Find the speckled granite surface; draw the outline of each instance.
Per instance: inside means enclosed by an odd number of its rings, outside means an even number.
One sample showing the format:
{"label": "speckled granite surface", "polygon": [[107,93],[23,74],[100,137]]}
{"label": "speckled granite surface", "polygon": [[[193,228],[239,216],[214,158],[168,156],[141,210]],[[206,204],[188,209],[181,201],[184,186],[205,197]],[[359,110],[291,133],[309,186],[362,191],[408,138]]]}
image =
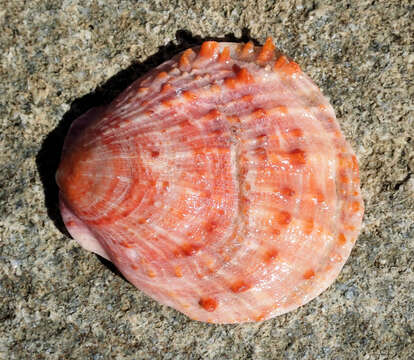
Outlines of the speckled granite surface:
{"label": "speckled granite surface", "polygon": [[[231,1],[227,6],[221,1],[118,1],[35,0],[27,2],[17,0],[3,3],[0,9],[0,240],[0,359],[414,359],[414,152],[413,143],[414,53],[413,28],[414,7],[412,1],[279,1]],[[260,41],[272,35],[279,48],[295,59],[331,99],[343,130],[360,159],[362,183],[366,209],[363,231],[340,277],[325,293],[299,310],[259,324],[217,326],[195,322],[171,309],[160,306],[127,283],[96,256],[83,250],[66,235],[56,211],[57,194],[53,179],[64,134],[73,118],[93,105],[108,101],[141,73],[187,45],[199,42],[200,38],[221,37],[250,38]]]}

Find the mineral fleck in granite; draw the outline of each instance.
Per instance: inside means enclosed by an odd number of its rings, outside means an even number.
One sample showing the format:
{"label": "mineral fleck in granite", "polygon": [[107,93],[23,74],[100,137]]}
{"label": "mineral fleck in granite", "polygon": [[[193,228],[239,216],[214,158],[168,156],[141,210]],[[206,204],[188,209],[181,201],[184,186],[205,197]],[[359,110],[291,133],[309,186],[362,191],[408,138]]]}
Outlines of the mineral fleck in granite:
{"label": "mineral fleck in granite", "polygon": [[[219,1],[40,1],[14,1],[6,3],[0,8],[0,62],[0,311],[0,359],[354,359],[356,353],[362,359],[412,359],[414,355],[414,229],[413,82],[414,64],[413,23],[414,9],[411,1],[363,2],[337,1],[235,1],[225,4]],[[297,62],[330,99],[343,132],[359,159],[362,191],[366,210],[361,234],[340,276],[321,296],[295,311],[258,324],[214,325],[193,321],[172,309],[159,305],[123,279],[109,263],[84,250],[66,233],[57,208],[57,188],[54,178],[64,138],[72,121],[93,106],[107,104],[138,77],[182,50],[200,44],[203,40],[244,41],[253,40],[261,44],[271,35],[278,48]]]}

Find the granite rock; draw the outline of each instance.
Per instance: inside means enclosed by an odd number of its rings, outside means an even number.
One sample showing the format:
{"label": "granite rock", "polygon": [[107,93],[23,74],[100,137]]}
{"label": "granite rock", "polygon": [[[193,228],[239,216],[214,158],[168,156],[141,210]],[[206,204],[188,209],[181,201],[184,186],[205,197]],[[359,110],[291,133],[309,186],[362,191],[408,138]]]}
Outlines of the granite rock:
{"label": "granite rock", "polygon": [[[4,3],[0,10],[0,185],[0,359],[356,359],[414,359],[414,149],[413,142],[414,56],[413,27],[414,7],[412,1],[266,1],[224,1],[110,0],[79,1],[75,0],[34,0],[29,2],[17,0]],[[343,131],[359,157],[363,193],[366,209],[363,229],[349,260],[337,281],[319,297],[296,311],[262,323],[238,325],[213,325],[196,322],[169,308],[161,306],[130,285],[107,262],[83,250],[66,233],[57,210],[57,189],[53,179],[63,139],[71,120],[89,108],[109,101],[141,74],[187,46],[198,44],[204,39],[252,39],[261,43],[271,35],[280,49],[297,61],[331,99]]]}

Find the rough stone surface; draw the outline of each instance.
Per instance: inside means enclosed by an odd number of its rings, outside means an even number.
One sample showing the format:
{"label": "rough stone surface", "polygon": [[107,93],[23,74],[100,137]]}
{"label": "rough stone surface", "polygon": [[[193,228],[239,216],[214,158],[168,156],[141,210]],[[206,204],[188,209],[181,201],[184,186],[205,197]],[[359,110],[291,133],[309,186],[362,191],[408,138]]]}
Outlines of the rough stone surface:
{"label": "rough stone surface", "polygon": [[[412,1],[241,1],[195,0],[189,1],[63,0],[4,1],[0,9],[0,304],[0,359],[356,359],[414,359],[414,150],[413,143],[414,55],[413,28],[414,6]],[[297,61],[331,99],[343,130],[358,155],[366,210],[363,230],[350,258],[336,282],[318,298],[296,311],[259,324],[217,326],[192,321],[176,311],[159,305],[134,288],[98,257],[83,250],[66,235],[56,209],[57,195],[53,179],[64,135],[73,119],[91,106],[110,100],[143,72],[179,50],[207,38],[246,39],[250,37],[260,42],[272,35],[279,48]]]}

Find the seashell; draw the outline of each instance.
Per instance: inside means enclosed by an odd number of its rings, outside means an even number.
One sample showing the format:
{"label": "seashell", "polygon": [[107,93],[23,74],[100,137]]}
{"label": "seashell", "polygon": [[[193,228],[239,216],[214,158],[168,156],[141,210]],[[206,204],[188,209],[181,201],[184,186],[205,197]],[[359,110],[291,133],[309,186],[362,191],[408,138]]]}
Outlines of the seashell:
{"label": "seashell", "polygon": [[160,303],[170,306],[196,320],[217,323],[232,323],[260,321],[291,311],[315,298],[335,280],[348,257],[360,231],[363,213],[357,159],[340,130],[332,107],[318,88],[296,63],[280,53],[269,38],[262,48],[251,44],[204,42],[201,47],[187,50],[137,80],[109,105],[92,109],[75,121],[66,139],[56,179],[60,189],[60,204],[62,216],[68,230],[81,246],[110,260],[132,284]]}

